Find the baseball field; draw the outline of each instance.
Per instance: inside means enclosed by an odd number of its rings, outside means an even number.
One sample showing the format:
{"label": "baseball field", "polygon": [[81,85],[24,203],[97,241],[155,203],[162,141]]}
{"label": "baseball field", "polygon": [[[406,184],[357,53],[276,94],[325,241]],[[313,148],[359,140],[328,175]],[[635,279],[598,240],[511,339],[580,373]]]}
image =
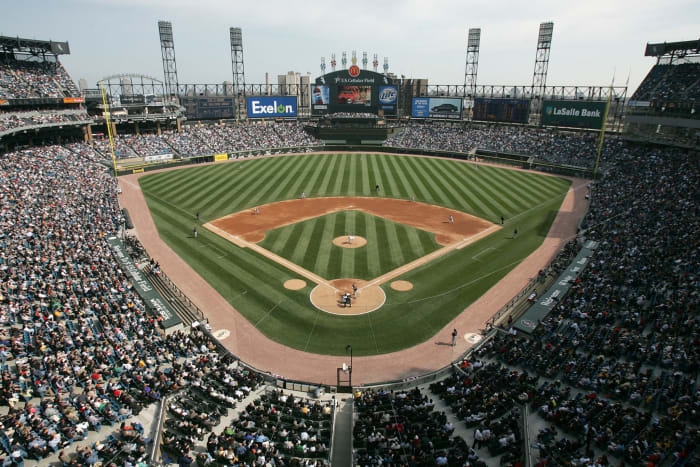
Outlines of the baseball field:
{"label": "baseball field", "polygon": [[[344,356],[346,344],[352,344],[355,355],[383,354],[407,348],[429,339],[536,249],[545,238],[571,182],[566,179],[453,160],[378,154],[314,154],[265,158],[195,167],[141,176],[139,183],[161,238],[259,331],[281,344],[307,352]],[[351,309],[346,309],[337,298],[353,284],[359,289]]]}

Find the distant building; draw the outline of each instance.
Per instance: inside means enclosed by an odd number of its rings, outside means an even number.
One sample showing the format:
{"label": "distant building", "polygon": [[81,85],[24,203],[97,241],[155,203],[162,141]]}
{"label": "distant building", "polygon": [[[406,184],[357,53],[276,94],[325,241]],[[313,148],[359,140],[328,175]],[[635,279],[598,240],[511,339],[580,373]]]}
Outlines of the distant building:
{"label": "distant building", "polygon": [[302,107],[310,107],[310,77],[307,75],[303,75],[298,72],[290,71],[285,75],[278,75],[278,79],[279,91],[281,95],[292,96],[298,96],[298,105]]}

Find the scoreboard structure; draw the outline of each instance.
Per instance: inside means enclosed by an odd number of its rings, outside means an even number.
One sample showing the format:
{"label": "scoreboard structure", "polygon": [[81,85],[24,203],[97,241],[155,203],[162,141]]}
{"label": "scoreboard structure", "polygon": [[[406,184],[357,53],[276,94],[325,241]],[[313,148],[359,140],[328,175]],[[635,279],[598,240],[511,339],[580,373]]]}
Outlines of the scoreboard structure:
{"label": "scoreboard structure", "polygon": [[217,96],[183,96],[179,98],[181,104],[185,109],[185,116],[189,119],[195,120],[204,119],[229,119],[235,117],[234,106],[234,98],[231,96],[227,97]]}
{"label": "scoreboard structure", "polygon": [[526,99],[505,99],[483,98],[474,98],[473,120],[518,123],[527,124],[529,120],[530,104],[530,100]]}
{"label": "scoreboard structure", "polygon": [[353,65],[349,69],[332,72],[317,78],[311,86],[311,105],[312,115],[320,115],[337,112],[358,113],[370,113],[377,114],[380,110],[386,115],[395,115],[397,111],[398,97],[398,88],[389,77],[372,71],[360,69],[357,65]]}

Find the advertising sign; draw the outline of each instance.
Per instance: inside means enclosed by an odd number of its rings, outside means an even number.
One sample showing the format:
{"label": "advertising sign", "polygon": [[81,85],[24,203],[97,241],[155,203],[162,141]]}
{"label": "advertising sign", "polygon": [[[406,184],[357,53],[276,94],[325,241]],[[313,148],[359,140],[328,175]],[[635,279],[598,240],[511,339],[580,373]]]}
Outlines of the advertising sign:
{"label": "advertising sign", "polygon": [[84,103],[84,98],[80,97],[71,97],[67,98],[63,98],[63,103]]}
{"label": "advertising sign", "polygon": [[412,107],[412,117],[417,118],[444,118],[457,119],[461,118],[462,106],[462,99],[458,98],[413,98]]}
{"label": "advertising sign", "polygon": [[297,117],[297,96],[276,96],[274,97],[247,97],[247,108],[248,118],[272,118]]}
{"label": "advertising sign", "polygon": [[602,127],[604,113],[605,113],[606,102],[600,101],[558,101],[544,100],[541,123],[548,126],[559,126],[598,129]]}
{"label": "advertising sign", "polygon": [[228,160],[228,154],[218,154],[214,155],[214,161],[218,162],[219,161],[224,161]]}
{"label": "advertising sign", "polygon": [[379,86],[378,100],[379,108],[383,110],[395,111],[398,100],[398,90],[397,86]]}
{"label": "advertising sign", "polygon": [[370,106],[371,102],[372,88],[369,86],[342,85],[338,86],[337,101],[338,104],[348,104]]}
{"label": "advertising sign", "polygon": [[495,121],[519,123],[528,123],[529,115],[530,101],[526,99],[503,99],[481,98],[475,98],[474,102],[473,117],[474,120],[488,121]]}

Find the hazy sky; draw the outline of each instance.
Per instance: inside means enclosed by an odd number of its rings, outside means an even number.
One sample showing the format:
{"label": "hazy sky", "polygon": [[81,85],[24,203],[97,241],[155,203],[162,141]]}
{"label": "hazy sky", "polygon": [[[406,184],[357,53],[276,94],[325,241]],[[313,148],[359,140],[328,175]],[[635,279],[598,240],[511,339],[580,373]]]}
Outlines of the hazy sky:
{"label": "hazy sky", "polygon": [[529,85],[532,81],[538,28],[541,21],[555,22],[547,85],[607,85],[616,72],[616,84],[624,84],[629,73],[631,90],[635,90],[655,61],[643,56],[645,43],[699,39],[700,2],[680,0],[652,1],[647,0],[527,1],[473,0],[373,0],[300,2],[272,0],[148,0],[3,0],[0,21],[0,35],[69,41],[72,54],[61,59],[75,80],[86,77],[91,87],[102,77],[120,73],[139,73],[163,79],[157,20],[172,21],[179,83],[220,83],[231,78],[229,27],[242,27],[246,83],[263,83],[267,71],[275,82],[277,75],[291,70],[320,75],[320,57],[325,56],[329,73],[331,52],[336,54],[339,69],[342,51],[357,50],[358,60],[367,50],[371,69],[372,54],[378,54],[381,68],[384,56],[389,58],[389,72],[416,78],[428,78],[431,84],[464,84],[467,29],[480,26],[482,32],[477,84]]}

